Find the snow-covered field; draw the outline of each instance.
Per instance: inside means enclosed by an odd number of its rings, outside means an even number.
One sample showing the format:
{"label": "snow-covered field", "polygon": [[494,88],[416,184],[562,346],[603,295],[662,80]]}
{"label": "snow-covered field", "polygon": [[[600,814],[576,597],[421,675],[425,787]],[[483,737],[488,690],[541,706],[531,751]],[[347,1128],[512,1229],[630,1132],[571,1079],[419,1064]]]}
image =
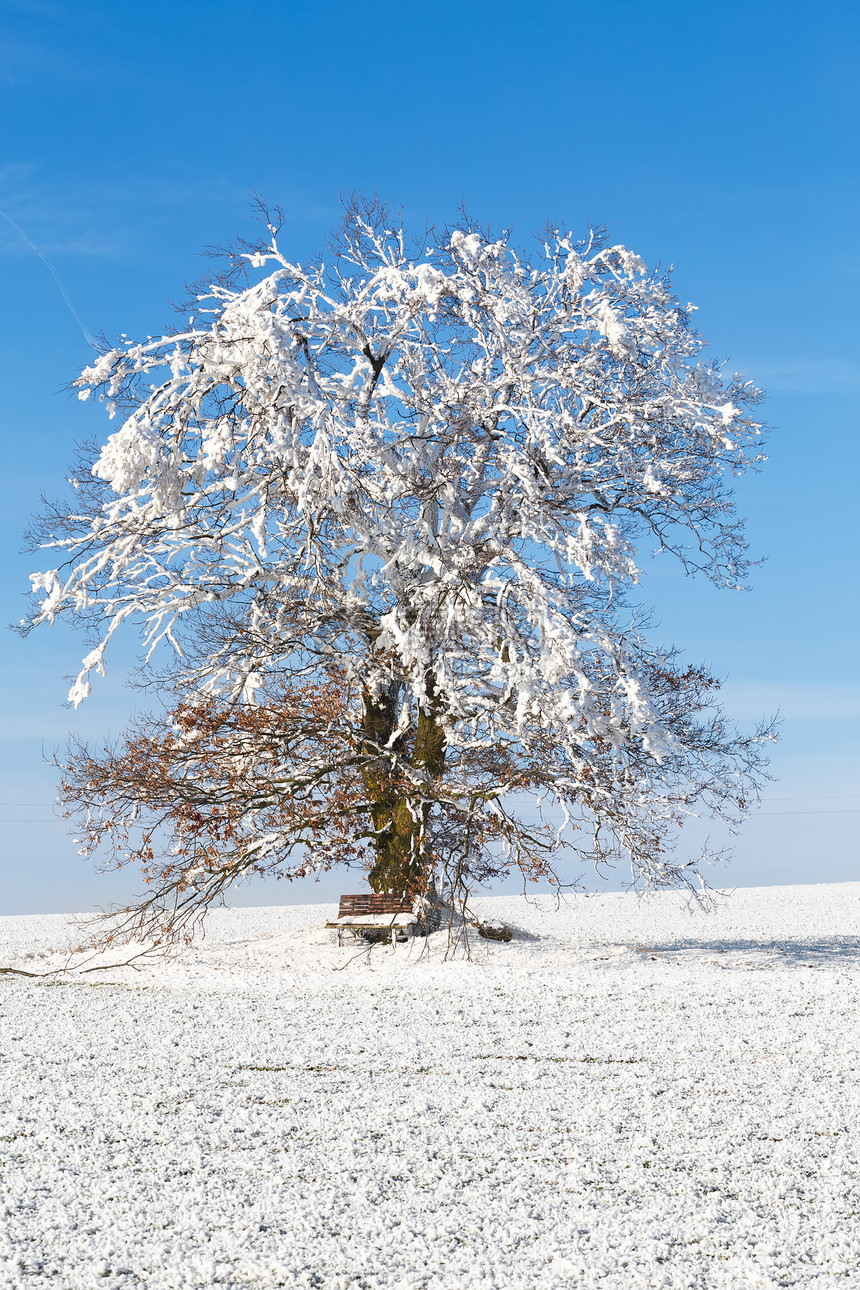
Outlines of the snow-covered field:
{"label": "snow-covered field", "polygon": [[[573,898],[564,909],[511,897],[484,900],[481,911],[516,927],[512,943],[477,943],[473,961],[442,961],[441,933],[419,959],[420,943],[358,955],[320,928],[333,906],[238,909],[213,914],[206,939],[176,963],[51,979],[0,978],[0,1287],[98,1288],[276,1287],[576,1288],[847,1287],[860,1285],[860,884],[738,890],[713,914],[691,914],[674,893],[641,903],[625,893]],[[42,972],[57,964],[71,932],[59,917],[0,918],[0,963]]]}

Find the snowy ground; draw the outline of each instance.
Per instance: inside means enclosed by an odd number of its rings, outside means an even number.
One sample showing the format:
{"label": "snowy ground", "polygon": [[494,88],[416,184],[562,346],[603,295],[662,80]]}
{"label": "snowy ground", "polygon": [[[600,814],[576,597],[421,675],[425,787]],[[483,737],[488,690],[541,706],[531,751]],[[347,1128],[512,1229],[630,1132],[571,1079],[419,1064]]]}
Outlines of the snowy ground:
{"label": "snowy ground", "polygon": [[[713,915],[689,914],[674,894],[644,903],[622,893],[575,899],[560,911],[508,897],[482,901],[483,912],[517,928],[511,944],[480,944],[473,962],[443,962],[440,947],[416,962],[409,947],[378,947],[357,958],[320,928],[333,906],[231,910],[213,915],[207,938],[176,964],[45,980],[0,977],[0,1288],[273,1287],[571,1288],[850,1287],[860,1285],[860,1007],[860,884],[739,890]],[[0,962],[42,972],[55,965],[71,933],[61,917],[0,918]]]}

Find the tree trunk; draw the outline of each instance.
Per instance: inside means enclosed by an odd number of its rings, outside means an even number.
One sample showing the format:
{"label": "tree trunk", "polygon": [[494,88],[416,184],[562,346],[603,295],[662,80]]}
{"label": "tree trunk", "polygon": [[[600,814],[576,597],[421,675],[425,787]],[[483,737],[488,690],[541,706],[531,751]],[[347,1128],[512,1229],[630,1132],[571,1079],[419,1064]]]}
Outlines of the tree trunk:
{"label": "tree trunk", "polygon": [[362,721],[365,740],[363,751],[374,756],[362,771],[374,831],[375,861],[367,878],[372,891],[423,894],[432,881],[432,865],[423,842],[430,808],[398,765],[422,771],[431,781],[440,776],[444,768],[446,745],[444,733],[432,708],[432,679],[427,688],[428,702],[421,706],[413,729],[392,739],[399,716],[400,685],[394,683],[380,696],[364,695]]}

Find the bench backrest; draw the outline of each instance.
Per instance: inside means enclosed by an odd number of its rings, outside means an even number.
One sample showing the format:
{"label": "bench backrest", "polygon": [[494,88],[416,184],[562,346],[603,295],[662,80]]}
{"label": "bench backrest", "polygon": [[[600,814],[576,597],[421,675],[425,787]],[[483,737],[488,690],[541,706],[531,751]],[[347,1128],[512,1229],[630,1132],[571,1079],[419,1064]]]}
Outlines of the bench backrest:
{"label": "bench backrest", "polygon": [[363,893],[350,895],[341,895],[340,900],[338,917],[354,917],[366,915],[393,915],[403,913],[412,913],[414,901],[410,898],[391,894]]}

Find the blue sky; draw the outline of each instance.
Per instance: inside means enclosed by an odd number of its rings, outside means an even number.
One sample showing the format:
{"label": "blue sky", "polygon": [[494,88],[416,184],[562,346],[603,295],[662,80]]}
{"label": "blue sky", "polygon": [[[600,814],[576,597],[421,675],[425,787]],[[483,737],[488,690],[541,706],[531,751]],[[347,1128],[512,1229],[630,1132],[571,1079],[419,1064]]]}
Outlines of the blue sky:
{"label": "blue sky", "polygon": [[[416,223],[451,218],[462,201],[479,217],[526,237],[549,218],[577,230],[600,223],[649,262],[674,263],[676,291],[699,306],[698,322],[714,353],[767,389],[771,460],[739,490],[754,553],[768,557],[742,596],[695,585],[656,565],[645,582],[663,638],[726,678],[725,705],[742,721],[779,708],[785,722],[763,811],[743,829],[734,866],[716,881],[739,885],[857,878],[860,816],[857,543],[860,252],[857,161],[860,7],[853,3],[634,3],[447,2],[379,8],[338,0],[316,3],[52,3],[0,0],[0,226],[2,433],[5,471],[0,588],[4,622],[20,619],[32,557],[20,555],[21,535],[42,494],[59,495],[75,442],[108,431],[97,406],[78,404],[63,391],[91,352],[50,271],[7,220],[12,220],[51,262],[90,332],[153,334],[172,321],[170,302],[208,270],[201,249],[252,231],[248,194],[256,190],[288,212],[283,243],[299,258],[316,251],[338,216],[338,192],[376,189]],[[55,776],[43,760],[73,729],[95,736],[119,731],[136,702],[117,667],[78,714],[64,709],[65,676],[76,667],[81,643],[61,627],[22,640],[1,633],[0,820],[0,913],[77,910],[126,895],[134,879],[94,875],[52,815]],[[342,887],[340,877],[323,887],[246,889],[240,900],[315,899]]]}

